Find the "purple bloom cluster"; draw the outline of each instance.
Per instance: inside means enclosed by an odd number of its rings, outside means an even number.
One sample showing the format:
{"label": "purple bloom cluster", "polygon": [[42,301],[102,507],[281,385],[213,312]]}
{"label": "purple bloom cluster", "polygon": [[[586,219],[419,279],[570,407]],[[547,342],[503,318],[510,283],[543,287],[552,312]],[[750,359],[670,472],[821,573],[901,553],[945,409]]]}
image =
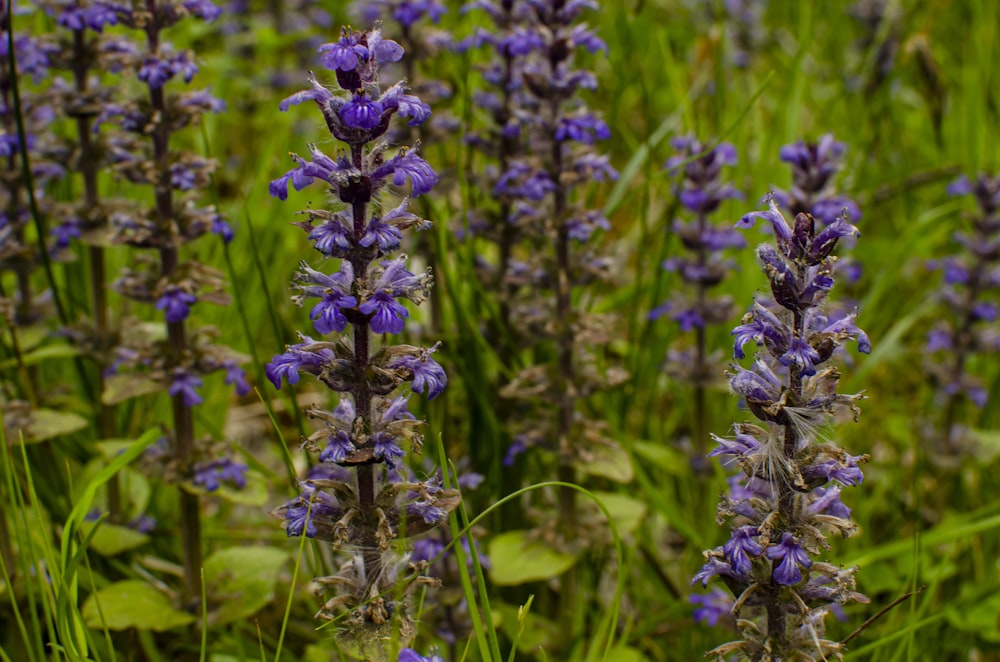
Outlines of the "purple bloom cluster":
{"label": "purple bloom cluster", "polygon": [[951,314],[933,327],[927,336],[926,350],[937,357],[928,370],[936,382],[943,413],[941,430],[950,448],[955,426],[961,423],[961,403],[966,400],[981,408],[987,405],[988,391],[982,380],[969,372],[969,362],[975,355],[995,353],[1000,349],[1000,337],[995,324],[1000,316],[1000,308],[991,294],[1000,287],[1000,175],[979,174],[974,180],[962,175],[948,187],[947,192],[953,196],[970,196],[976,201],[978,212],[969,216],[968,228],[955,233],[954,239],[961,249],[960,253],[929,262],[929,267],[941,271],[943,286],[939,295]]}
{"label": "purple bloom cluster", "polygon": [[448,384],[444,370],[432,356],[436,348],[383,344],[376,352],[372,347],[373,334],[386,336],[402,334],[410,314],[404,302],[419,303],[428,295],[432,281],[430,271],[416,274],[407,269],[408,256],[396,253],[404,230],[425,228],[429,223],[409,211],[406,199],[386,214],[373,211],[390,182],[400,187],[409,182],[414,197],[428,192],[438,180],[433,170],[411,147],[389,153],[384,137],[395,114],[417,126],[428,118],[431,110],[401,83],[382,89],[379,68],[402,57],[402,47],[376,30],[360,32],[344,28],[338,41],[319,46],[320,62],[335,75],[340,91],[330,90],[310,75],[310,87],[281,101],[280,110],[311,100],[317,105],[332,136],[344,146],[332,158],[311,145],[309,161],[293,154],[294,169],[270,183],[271,195],[285,201],[289,184],[297,190],[321,181],[343,206],[333,211],[305,209],[305,222],[298,223],[321,256],[338,260],[333,272],[321,271],[302,262],[294,278],[295,304],[311,303],[310,318],[318,335],[341,334],[336,340],[316,340],[306,336],[267,363],[266,374],[275,386],[298,383],[302,373],[312,374],[340,396],[336,410],[309,409],[306,414],[321,424],[306,440],[305,449],[317,453],[321,465],[337,472],[301,482],[302,495],[275,511],[289,536],[304,535],[331,543],[336,549],[345,544],[372,551],[346,564],[334,583],[341,591],[320,610],[319,617],[330,619],[346,611],[348,623],[361,628],[397,617],[403,630],[407,617],[396,575],[386,565],[391,542],[397,538],[417,535],[441,523],[457,504],[457,493],[444,490],[434,481],[414,481],[404,474],[404,448],[421,449],[421,423],[408,410],[408,396],[397,395],[400,386],[409,381],[411,390],[434,399]]}
{"label": "purple bloom cluster", "polygon": [[726,544],[705,552],[706,563],[693,579],[707,585],[712,577],[720,576],[734,597],[733,617],[754,620],[755,628],[740,628],[743,640],[718,647],[713,653],[741,652],[750,659],[758,659],[765,649],[776,659],[792,659],[797,656],[836,656],[843,646],[823,637],[821,614],[831,605],[867,599],[854,591],[854,569],[843,569],[814,559],[827,548],[826,534],[850,535],[856,530],[847,507],[840,500],[841,487],[859,485],[863,479],[860,467],[869,457],[852,455],[832,443],[817,438],[817,430],[840,408],[860,414],[856,401],[862,396],[837,394],[839,372],[828,363],[835,349],[847,340],[857,340],[859,352],[870,352],[869,338],[854,322],[854,315],[832,320],[823,312],[824,298],[833,285],[833,252],[840,238],[858,234],[844,214],[827,225],[802,212],[790,224],[771,199],[768,211],[747,213],[737,227],[751,228],[758,219],[770,222],[777,244],[759,246],[757,253],[771,287],[772,301],[760,296],[733,332],[735,358],[745,358],[746,346],[752,343],[759,349],[750,369],[734,364],[729,385],[759,422],[735,424],[732,439],[714,438],[719,446],[709,454],[743,470],[744,477],[721,502],[719,513],[730,520],[731,534]]}
{"label": "purple bloom cluster", "polygon": [[732,318],[734,305],[731,297],[713,297],[708,293],[725,279],[732,267],[731,262],[721,257],[723,250],[744,247],[744,237],[735,229],[715,227],[708,218],[726,199],[741,198],[742,194],[722,179],[722,168],[736,164],[736,150],[730,143],[720,143],[710,148],[693,137],[677,137],[671,143],[679,153],[667,160],[665,167],[670,174],[678,177],[675,193],[681,205],[696,217],[691,221],[675,220],[673,229],[687,253],[665,260],[663,268],[677,274],[694,290],[686,297],[679,290],[675,296],[649,313],[650,320],[668,316],[685,332],[695,331],[694,347],[670,351],[666,368],[671,375],[692,385],[695,391],[694,437],[703,439],[708,435],[704,429],[703,391],[713,380],[716,362],[710,359],[706,339],[706,327],[723,323]]}
{"label": "purple bloom cluster", "polygon": [[[58,143],[49,128],[54,116],[51,100],[46,93],[25,90],[24,80],[29,77],[37,82],[47,74],[52,64],[53,50],[45,41],[24,33],[23,27],[13,35],[13,54],[21,79],[19,83],[10,67],[9,28],[5,11],[0,20],[0,136],[0,247],[0,272],[6,271],[15,274],[17,286],[15,296],[0,298],[0,308],[11,309],[13,323],[25,324],[38,320],[47,313],[42,302],[46,299],[33,290],[31,275],[40,265],[39,257],[27,235],[27,228],[32,219],[31,197],[35,199],[39,211],[46,216],[53,210],[43,194],[47,183],[62,177],[66,169],[55,160],[59,151]],[[22,174],[22,146],[17,123],[17,109],[14,104],[13,88],[16,83],[20,87],[20,112],[24,122],[24,157],[29,160],[32,179],[30,190]],[[65,237],[72,234],[72,229],[55,228],[56,249],[62,248]]]}
{"label": "purple bloom cluster", "polygon": [[[611,227],[605,216],[576,202],[575,190],[595,181],[605,181],[617,177],[606,156],[595,151],[595,142],[611,137],[608,125],[582,102],[581,92],[596,87],[596,76],[576,65],[578,51],[606,52],[606,45],[580,18],[584,11],[595,7],[594,3],[516,0],[512,2],[480,0],[468,6],[486,12],[495,30],[480,29],[462,46],[491,48],[494,56],[482,72],[490,90],[476,95],[474,101],[485,114],[487,129],[467,135],[467,141],[494,162],[477,188],[493,194],[480,202],[469,223],[476,236],[496,243],[497,262],[481,261],[482,281],[492,283],[499,297],[500,313],[496,335],[502,361],[512,364],[519,349],[548,343],[557,366],[549,383],[537,384],[540,366],[529,366],[501,392],[503,396],[538,403],[538,393],[544,393],[546,403],[560,412],[556,417],[541,413],[523,421],[535,431],[531,439],[560,439],[563,446],[575,435],[568,429],[576,396],[590,394],[606,385],[605,376],[581,368],[592,363],[591,350],[575,340],[573,327],[586,326],[583,313],[572,309],[572,290],[607,278],[608,262],[590,245],[597,231]],[[568,463],[577,451],[567,447],[559,450]],[[556,329],[549,320],[563,320]]]}
{"label": "purple bloom cluster", "polygon": [[[72,82],[56,77],[48,90],[59,113],[76,123],[76,144],[64,149],[63,162],[79,176],[83,196],[56,209],[56,246],[78,239],[89,246],[94,328],[70,332],[85,347],[103,349],[94,355],[102,376],[99,388],[118,397],[164,389],[172,399],[173,423],[169,474],[214,492],[223,480],[239,488],[246,483],[246,466],[209,459],[203,440],[196,438],[191,408],[202,403],[204,376],[221,370],[239,394],[250,390],[239,364],[246,359],[226,347],[212,343],[213,329],[188,329],[196,304],[204,301],[225,302],[224,281],[217,271],[183,256],[183,246],[211,232],[231,241],[233,231],[213,206],[201,204],[201,194],[207,187],[217,163],[192,152],[178,149],[173,134],[198,123],[205,113],[222,111],[224,104],[204,90],[174,91],[179,84],[191,83],[199,69],[192,51],[174,49],[166,39],[171,27],[191,18],[212,22],[221,11],[209,0],[149,0],[143,3],[73,0],[45,0],[40,3],[61,29],[55,38],[52,58],[56,67],[70,74]],[[161,310],[167,334],[150,332],[150,326],[110,318],[105,291],[104,252],[107,245],[125,244],[146,253],[124,269],[113,285],[120,295]],[[200,500],[196,494],[179,491],[185,594],[192,599],[201,594]],[[148,191],[147,203],[101,198],[98,172],[109,171]],[[106,72],[129,75],[141,83],[137,99],[106,85]],[[101,411],[102,436],[114,437],[114,413]],[[124,30],[104,30],[112,26],[133,29],[140,37],[132,42]],[[111,363],[104,349],[117,342]]]}
{"label": "purple bloom cluster", "polygon": [[693,221],[674,220],[673,230],[687,253],[667,259],[662,265],[664,269],[676,273],[693,291],[684,294],[679,288],[668,301],[649,312],[650,320],[668,316],[679,325],[681,332],[694,332],[693,342],[684,347],[672,348],[667,355],[666,369],[670,376],[693,387],[692,434],[697,443],[696,454],[699,459],[703,457],[708,432],[705,411],[705,392],[717,379],[719,359],[718,353],[710,353],[707,341],[707,327],[724,323],[733,318],[734,304],[730,296],[710,296],[710,290],[723,282],[732,267],[732,262],[722,257],[722,251],[732,248],[742,248],[745,244],[742,234],[731,228],[715,227],[708,218],[725,200],[742,198],[742,194],[722,179],[723,167],[736,165],[737,156],[735,148],[728,142],[709,147],[693,137],[676,137],[671,144],[678,153],[667,160],[664,168],[678,180],[674,192],[682,207],[695,216]]}
{"label": "purple bloom cluster", "polygon": [[861,218],[860,209],[852,198],[835,193],[833,178],[839,170],[846,148],[844,144],[834,139],[833,134],[825,134],[816,142],[801,141],[783,146],[780,151],[780,159],[792,168],[793,185],[790,191],[775,190],[774,196],[780,207],[790,211],[793,216],[803,212],[808,213],[824,224],[833,224],[846,211],[851,219],[856,222]]}

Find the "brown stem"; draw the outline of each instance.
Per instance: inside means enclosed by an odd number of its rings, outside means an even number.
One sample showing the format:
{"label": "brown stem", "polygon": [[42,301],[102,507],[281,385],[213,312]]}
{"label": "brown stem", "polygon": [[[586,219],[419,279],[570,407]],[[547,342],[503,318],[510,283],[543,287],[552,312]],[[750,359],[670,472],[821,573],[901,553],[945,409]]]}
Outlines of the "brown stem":
{"label": "brown stem", "polygon": [[[377,518],[375,512],[376,489],[373,464],[356,466],[359,511],[361,520],[365,523],[361,542],[366,577],[380,577],[381,558],[378,552],[376,537]],[[373,395],[368,384],[367,373],[370,356],[370,332],[368,319],[357,319],[353,326],[355,374],[357,378],[353,393],[356,414],[364,421],[366,432],[370,435],[372,428],[372,405]],[[354,248],[348,257],[353,268],[355,281],[360,283],[366,277],[370,253],[359,246],[367,224],[366,211],[367,203],[363,200],[352,202]],[[363,144],[352,144],[352,162],[358,170],[363,171]],[[367,446],[371,446],[375,443],[369,438]]]}
{"label": "brown stem", "polygon": [[[782,595],[784,588],[776,582],[773,576],[775,568],[780,561],[773,559],[771,576],[768,581],[766,588],[767,619],[768,637],[772,642],[772,647],[775,652],[783,655],[787,636],[786,617]],[[795,509],[795,492],[790,488],[788,476],[778,476],[779,510],[781,524],[788,530],[791,526]],[[789,368],[788,403],[797,407],[802,400],[802,387],[801,372],[794,362]],[[787,424],[784,431],[783,456],[790,462],[794,459],[799,441],[797,433],[793,425]],[[793,318],[793,337],[790,341],[804,337],[804,317],[801,311],[795,310]],[[799,282],[805,282],[800,273]]]}
{"label": "brown stem", "polygon": [[[500,315],[501,333],[499,354],[502,365],[507,367],[511,366],[514,349],[511,345],[510,299],[513,294],[513,289],[505,289],[504,285],[509,269],[517,234],[516,229],[510,222],[511,204],[505,197],[500,204],[498,219],[501,229],[499,251],[499,260],[494,288],[500,298]],[[496,118],[500,134],[499,155],[499,171],[501,175],[509,169],[511,160],[517,147],[516,141],[506,135],[505,129],[511,115],[512,97],[510,90],[513,73],[513,57],[505,53],[504,60],[504,76],[502,80],[502,109]]]}
{"label": "brown stem", "polygon": [[[114,410],[101,402],[100,397],[105,387],[106,351],[109,345],[108,305],[105,286],[106,282],[105,257],[103,248],[98,245],[92,245],[88,248],[93,319],[95,326],[95,352],[92,357],[97,362],[97,401],[99,434],[103,440],[116,437]],[[82,113],[76,116],[77,134],[79,149],[78,169],[84,184],[84,205],[86,210],[93,212],[101,210],[98,188],[98,156],[91,135],[91,117]],[[74,60],[71,65],[76,91],[83,97],[88,91],[87,75],[88,71],[87,47],[84,30],[74,30],[73,37]],[[117,474],[107,482],[108,508],[112,522],[120,522],[123,518],[123,508],[119,478]]]}
{"label": "brown stem", "polygon": [[[165,124],[166,102],[163,88],[150,89],[152,111],[159,118],[152,131],[153,153],[156,169],[155,200],[162,245],[159,251],[161,279],[170,279],[178,268],[179,257],[177,247],[172,244],[178,234],[174,214],[169,167],[169,127]],[[186,597],[190,601],[197,600],[201,592],[202,549],[200,521],[200,498],[181,488],[179,501],[181,533]],[[174,428],[174,459],[182,476],[187,476],[191,470],[194,448],[194,425],[192,410],[183,400],[183,394],[172,396],[172,405]],[[179,365],[188,350],[185,322],[167,322],[168,340],[174,364]],[[149,52],[155,54],[158,50],[160,24],[153,18],[146,27]],[[153,17],[157,16],[157,0],[147,0],[147,9]]]}

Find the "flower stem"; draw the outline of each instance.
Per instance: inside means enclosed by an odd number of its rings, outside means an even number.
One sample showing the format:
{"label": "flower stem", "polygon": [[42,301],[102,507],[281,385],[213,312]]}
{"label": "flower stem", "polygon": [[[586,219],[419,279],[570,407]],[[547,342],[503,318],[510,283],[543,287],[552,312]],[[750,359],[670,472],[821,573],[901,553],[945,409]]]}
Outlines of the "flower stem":
{"label": "flower stem", "polygon": [[[168,280],[177,270],[179,258],[177,248],[170,244],[175,233],[175,221],[169,167],[169,128],[164,121],[167,109],[163,88],[150,88],[151,102],[154,113],[160,118],[152,132],[154,160],[158,177],[155,186],[155,199],[159,225],[163,233],[160,238],[165,242],[160,249],[160,277]],[[200,500],[198,496],[186,491],[181,486],[179,496],[180,524],[185,582],[185,594],[188,600],[197,600],[201,593],[202,548],[200,522]],[[194,426],[191,408],[184,402],[184,394],[172,395],[172,406],[174,429],[174,459],[182,476],[187,476],[190,472],[194,447]],[[175,363],[179,362],[188,350],[185,322],[167,322],[168,340]],[[149,51],[155,54],[158,49],[160,25],[154,18],[146,27]],[[157,0],[147,0],[147,7],[152,16],[157,16]]]}

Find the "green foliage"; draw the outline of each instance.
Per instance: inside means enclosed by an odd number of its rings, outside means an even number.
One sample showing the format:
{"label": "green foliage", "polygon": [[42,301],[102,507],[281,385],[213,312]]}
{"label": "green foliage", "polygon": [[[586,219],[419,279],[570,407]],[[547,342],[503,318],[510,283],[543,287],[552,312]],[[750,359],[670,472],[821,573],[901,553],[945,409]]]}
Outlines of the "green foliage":
{"label": "green foliage", "polygon": [[82,613],[87,626],[92,628],[119,631],[133,628],[161,632],[192,624],[196,620],[194,615],[176,609],[168,596],[141,580],[125,580],[110,585],[89,596],[83,606]]}
{"label": "green foliage", "polygon": [[577,560],[573,555],[558,551],[541,541],[531,539],[528,531],[506,531],[491,537],[488,555],[491,560],[490,578],[493,584],[507,586],[550,579],[557,577],[569,569]]}

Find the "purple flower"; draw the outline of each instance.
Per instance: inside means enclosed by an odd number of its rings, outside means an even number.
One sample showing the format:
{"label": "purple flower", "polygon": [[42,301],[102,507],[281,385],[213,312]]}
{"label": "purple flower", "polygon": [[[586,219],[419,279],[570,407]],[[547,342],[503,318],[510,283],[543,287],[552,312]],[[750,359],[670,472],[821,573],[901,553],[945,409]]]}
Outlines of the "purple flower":
{"label": "purple flower", "polygon": [[799,546],[799,542],[790,532],[784,532],[780,544],[768,547],[765,553],[768,559],[781,561],[773,570],[773,578],[779,585],[790,586],[795,585],[802,581],[802,574],[799,567],[808,569],[812,565],[812,561],[806,551]]}
{"label": "purple flower", "polygon": [[345,260],[341,264],[340,271],[332,275],[328,276],[311,268],[304,262],[300,263],[300,269],[296,277],[299,289],[304,293],[295,299],[300,301],[302,297],[313,297],[321,299],[311,310],[310,317],[318,333],[325,334],[343,331],[347,324],[347,320],[342,311],[357,307],[357,299],[349,293],[353,282],[354,273],[350,262]]}
{"label": "purple flower", "polygon": [[730,617],[734,603],[732,595],[714,585],[708,594],[693,594],[688,597],[692,605],[701,605],[694,609],[693,616],[695,622],[702,622],[713,627],[717,625],[720,619]]}
{"label": "purple flower", "polygon": [[203,383],[201,379],[181,368],[176,368],[174,372],[173,380],[167,391],[171,397],[180,397],[184,405],[189,407],[200,404],[204,401],[196,389],[201,387]]}
{"label": "purple flower", "polygon": [[279,104],[279,110],[286,113],[292,105],[297,105],[309,101],[315,101],[322,109],[335,97],[328,89],[320,84],[311,73],[306,80],[312,85],[310,89],[298,92],[282,100]]}
{"label": "purple flower", "polygon": [[711,439],[720,445],[709,453],[709,457],[727,455],[738,457],[748,455],[760,449],[761,445],[752,435],[745,434],[737,432],[732,440],[720,437],[713,434]]}
{"label": "purple flower", "polygon": [[747,577],[752,569],[752,561],[750,557],[758,557],[763,551],[763,547],[753,539],[760,534],[755,527],[747,525],[733,529],[730,538],[723,547],[723,553],[733,569],[738,576]]}
{"label": "purple flower", "polygon": [[211,232],[220,236],[223,240],[225,244],[229,244],[233,240],[234,236],[232,228],[226,220],[220,214],[215,214],[212,219]]}
{"label": "purple flower", "polygon": [[178,323],[184,321],[190,313],[190,308],[197,300],[196,296],[175,285],[171,285],[166,288],[161,296],[157,301],[155,307],[159,310],[165,311],[166,321],[169,323]]}
{"label": "purple flower", "polygon": [[416,356],[409,355],[401,357],[393,361],[389,367],[394,368],[404,368],[410,371],[413,391],[421,394],[426,393],[428,399],[433,399],[442,392],[447,384],[447,376],[444,370],[434,359],[430,358],[430,354],[435,351],[437,347],[425,350]]}
{"label": "purple flower", "polygon": [[850,519],[851,510],[840,500],[841,487],[835,485],[830,487],[819,487],[814,489],[812,494],[816,499],[809,504],[808,509],[811,514],[824,514],[845,519]]}
{"label": "purple flower", "polygon": [[307,237],[314,242],[314,247],[323,254],[333,256],[340,256],[352,246],[348,237],[347,229],[338,214],[332,219],[312,229]]}
{"label": "purple flower", "polygon": [[395,110],[400,116],[411,118],[407,126],[418,126],[427,120],[431,113],[430,107],[415,96],[405,93],[405,86],[399,82],[384,93],[379,101],[385,111]]}
{"label": "purple flower", "polygon": [[560,142],[571,140],[587,144],[593,144],[596,139],[607,139],[611,136],[610,131],[606,123],[595,115],[589,114],[565,117],[561,118],[555,132],[555,139]]}
{"label": "purple flower", "polygon": [[386,465],[392,469],[395,465],[395,459],[405,456],[404,451],[398,446],[394,438],[390,434],[383,432],[379,432],[373,435],[374,443],[374,457],[385,461]]}
{"label": "purple flower", "polygon": [[407,505],[407,512],[408,516],[418,518],[422,520],[427,524],[436,524],[441,522],[447,518],[447,512],[434,504],[432,501],[420,500]]}
{"label": "purple flower", "polygon": [[375,170],[371,176],[372,180],[381,180],[393,173],[393,183],[397,186],[404,186],[408,177],[412,187],[412,195],[416,197],[430,191],[438,181],[438,177],[429,164],[417,155],[416,150],[402,150],[399,154],[386,162]]}
{"label": "purple flower", "polygon": [[721,561],[713,555],[708,557],[707,561],[700,570],[696,573],[691,582],[693,584],[700,581],[706,587],[710,579],[714,576],[724,576],[734,578],[738,578],[732,567],[728,562]]}
{"label": "purple flower", "polygon": [[360,245],[366,248],[377,242],[380,250],[383,254],[393,251],[399,247],[402,235],[400,231],[397,227],[383,223],[378,217],[373,217],[369,223],[365,233],[359,242]]}
{"label": "purple flower", "polygon": [[333,523],[341,517],[343,513],[336,501],[331,495],[316,489],[307,482],[300,483],[304,493],[275,511],[282,514],[287,537],[306,535],[311,538],[317,536],[319,532],[316,525],[317,521],[324,523]]}
{"label": "purple flower", "polygon": [[829,480],[835,480],[846,486],[856,486],[863,482],[863,473],[859,466],[859,461],[866,459],[865,456],[847,456],[841,461],[830,460],[807,467],[802,473],[806,478],[823,477]]}
{"label": "purple flower", "polygon": [[337,431],[330,435],[326,448],[322,451],[319,457],[320,462],[329,462],[338,463],[344,461],[348,455],[355,452],[356,448],[350,436],[345,431]]}
{"label": "purple flower", "polygon": [[420,655],[411,648],[405,648],[400,651],[398,662],[444,662],[443,658],[433,652],[426,657]]}
{"label": "purple flower", "polygon": [[381,334],[385,333],[394,334],[401,333],[405,327],[405,320],[409,315],[408,310],[393,297],[391,293],[381,291],[376,293],[359,306],[359,310],[366,315],[371,315],[370,325],[373,332]]}
{"label": "purple flower", "polygon": [[246,381],[246,374],[235,361],[226,361],[223,365],[226,373],[224,383],[228,385],[233,385],[238,396],[243,396],[249,394],[251,390],[250,384]]}
{"label": "purple flower", "polygon": [[343,71],[353,71],[363,61],[368,59],[369,53],[367,46],[360,44],[358,40],[358,33],[352,33],[345,29],[338,41],[321,45],[318,50],[321,55],[320,61],[327,69]]}
{"label": "purple flower", "polygon": [[334,357],[331,350],[325,348],[319,352],[306,351],[302,348],[315,342],[310,338],[303,336],[304,343],[288,346],[285,353],[276,355],[265,367],[265,372],[268,379],[280,390],[282,382],[285,378],[290,386],[298,383],[300,370],[311,374],[319,374],[326,362]]}
{"label": "purple flower", "polygon": [[244,464],[234,461],[231,457],[206,463],[202,463],[195,466],[192,482],[203,487],[209,492],[216,491],[223,482],[230,482],[236,489],[241,489],[246,486],[246,474],[249,468]]}
{"label": "purple flower", "polygon": [[212,3],[208,0],[184,0],[183,5],[188,11],[208,22],[214,21],[222,13],[222,9]]}
{"label": "purple flower", "polygon": [[502,462],[503,467],[509,467],[513,466],[517,456],[524,452],[527,448],[526,440],[524,435],[517,435],[512,441],[509,446]]}
{"label": "purple flower", "polygon": [[820,362],[821,358],[818,352],[804,339],[795,336],[791,342],[788,351],[779,358],[779,362],[783,365],[788,366],[794,365],[798,367],[802,376],[808,376],[816,374],[815,364]]}
{"label": "purple flower", "polygon": [[160,89],[175,73],[174,69],[169,61],[165,61],[152,57],[147,57],[140,68],[137,75],[138,79],[146,83],[151,89]]}
{"label": "purple flower", "polygon": [[366,130],[370,130],[378,126],[381,121],[384,110],[380,103],[369,98],[364,94],[358,94],[340,108],[340,117],[346,126]]}

